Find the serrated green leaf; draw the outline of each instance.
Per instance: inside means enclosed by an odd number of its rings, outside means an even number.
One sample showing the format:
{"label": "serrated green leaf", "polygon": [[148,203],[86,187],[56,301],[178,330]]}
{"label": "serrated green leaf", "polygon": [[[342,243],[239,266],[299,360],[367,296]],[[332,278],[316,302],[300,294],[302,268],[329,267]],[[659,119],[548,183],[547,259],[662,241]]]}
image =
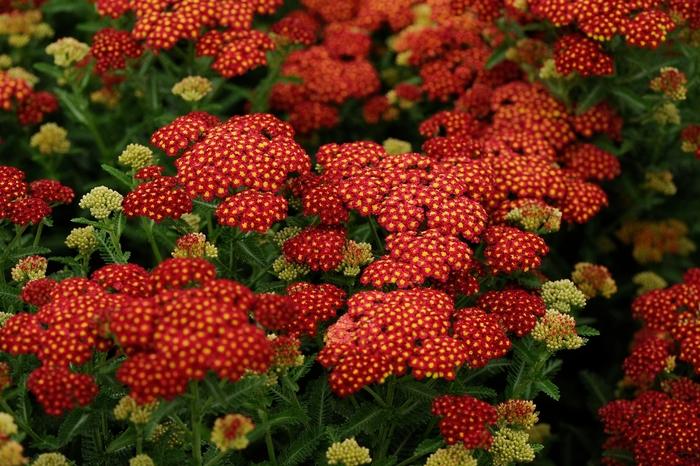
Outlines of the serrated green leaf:
{"label": "serrated green leaf", "polygon": [[81,412],[81,410],[74,410],[66,416],[58,431],[58,441],[60,446],[64,446],[68,443],[85,428],[90,417],[89,414]]}
{"label": "serrated green leaf", "polygon": [[120,450],[130,448],[135,445],[136,438],[134,429],[130,426],[129,428],[117,437],[108,445],[106,449],[106,453],[114,453]]}
{"label": "serrated green leaf", "polygon": [[108,173],[121,183],[126,187],[131,189],[133,184],[131,178],[120,170],[115,167],[105,164],[101,164],[102,169]]}
{"label": "serrated green leaf", "polygon": [[599,336],[600,332],[596,329],[593,327],[586,325],[580,325],[576,327],[576,329],[577,333],[582,336]]}
{"label": "serrated green leaf", "polygon": [[535,382],[534,386],[536,390],[541,391],[550,397],[555,400],[559,400],[560,396],[560,392],[558,387],[552,381],[548,380],[541,380],[536,382]]}

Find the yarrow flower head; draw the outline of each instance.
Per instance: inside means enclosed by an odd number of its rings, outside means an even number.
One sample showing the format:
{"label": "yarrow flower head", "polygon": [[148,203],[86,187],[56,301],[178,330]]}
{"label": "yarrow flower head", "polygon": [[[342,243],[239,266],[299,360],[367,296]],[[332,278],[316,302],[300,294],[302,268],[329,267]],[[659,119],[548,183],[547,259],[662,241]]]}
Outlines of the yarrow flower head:
{"label": "yarrow flower head", "polygon": [[206,240],[206,236],[202,233],[190,233],[179,238],[176,242],[175,248],[172,253],[172,256],[178,258],[216,258],[218,255],[218,251],[215,245]]}
{"label": "yarrow flower head", "polygon": [[467,449],[483,448],[487,449],[491,447],[493,438],[489,430],[497,421],[497,413],[495,408],[487,403],[468,395],[457,396],[453,395],[443,395],[434,399],[432,405],[432,414],[441,417],[439,424],[439,429],[447,444],[452,445],[460,443]]}
{"label": "yarrow flower head", "polygon": [[353,436],[341,442],[335,442],[330,445],[326,452],[326,458],[329,465],[355,466],[359,466],[365,464],[370,464],[372,460],[370,454],[370,449],[360,446]]}
{"label": "yarrow flower head", "polygon": [[556,208],[537,201],[526,201],[508,212],[504,219],[514,223],[526,231],[536,233],[550,233],[558,231],[560,227],[562,214],[560,210]]}
{"label": "yarrow flower head", "polygon": [[46,258],[39,256],[28,256],[18,261],[11,271],[11,276],[14,281],[24,283],[32,280],[45,278],[48,262]]}
{"label": "yarrow flower head", "polygon": [[216,420],[211,435],[211,440],[221,452],[225,452],[231,450],[240,450],[246,448],[249,442],[247,434],[254,429],[254,425],[251,419],[241,414],[229,414]]}
{"label": "yarrow flower head", "polygon": [[32,466],[70,466],[71,464],[65,456],[60,453],[45,453],[36,457],[32,463],[31,462]]}
{"label": "yarrow flower head", "polygon": [[199,101],[212,91],[212,84],[210,80],[201,76],[188,76],[176,83],[172,88],[172,93],[186,101],[191,102]]}
{"label": "yarrow flower head", "polygon": [[344,254],[343,259],[339,267],[343,274],[347,276],[357,276],[360,272],[360,267],[361,267],[370,263],[374,260],[371,244],[365,242],[359,243],[352,240],[348,240],[345,245]]}
{"label": "yarrow flower head", "polygon": [[645,271],[635,274],[632,279],[632,282],[638,286],[637,294],[640,295],[656,289],[661,289],[668,286],[668,282],[664,278],[652,271]]}
{"label": "yarrow flower head", "polygon": [[55,64],[63,68],[67,68],[80,62],[88,55],[90,48],[87,44],[81,42],[71,37],[64,37],[50,44],[46,48],[46,53],[52,56]]}
{"label": "yarrow flower head", "polygon": [[0,412],[0,434],[5,437],[9,437],[18,433],[18,429],[13,417],[9,413]]}
{"label": "yarrow flower head", "polygon": [[676,68],[670,67],[661,67],[659,76],[653,79],[650,83],[650,88],[655,91],[663,93],[667,97],[672,100],[677,101],[685,100],[687,91],[686,85],[687,83],[687,79],[686,74]]}
{"label": "yarrow flower head", "polygon": [[144,424],[148,423],[152,415],[159,405],[155,402],[144,404],[138,404],[134,399],[127,395],[120,399],[113,411],[115,418],[119,420],[128,420],[135,424]]}
{"label": "yarrow flower head", "polygon": [[667,170],[662,170],[660,171],[647,171],[645,174],[645,182],[643,186],[646,189],[668,196],[672,196],[676,194],[677,188],[673,180],[673,174]]}
{"label": "yarrow flower head", "polygon": [[492,456],[494,466],[507,466],[514,463],[532,462],[535,458],[535,453],[532,447],[528,442],[529,438],[528,432],[524,430],[517,430],[506,427],[502,427],[495,432],[493,442],[489,451]]}
{"label": "yarrow flower head", "polygon": [[393,138],[388,138],[382,144],[387,153],[391,155],[395,155],[407,153],[411,152],[412,150],[411,144],[409,142]]}
{"label": "yarrow flower head", "polygon": [[138,144],[129,144],[118,157],[118,162],[123,165],[129,167],[134,170],[137,171],[148,166],[153,165],[155,161],[153,153],[151,149],[145,146]]}
{"label": "yarrow flower head", "polygon": [[535,404],[531,400],[511,399],[497,405],[496,408],[498,415],[498,421],[500,426],[517,426],[528,431],[537,423],[539,419]]}
{"label": "yarrow flower head", "polygon": [[531,334],[534,340],[541,342],[546,346],[549,351],[553,352],[565,349],[573,350],[585,345],[585,340],[576,333],[576,322],[573,316],[553,310],[548,310],[544,317],[542,317],[533,330]]}
{"label": "yarrow flower head", "polygon": [[661,126],[668,125],[679,125],[681,122],[681,117],[680,112],[677,106],[672,102],[664,102],[655,109],[653,113],[653,117],[656,122]]}
{"label": "yarrow flower head", "polygon": [[593,264],[585,262],[576,263],[572,276],[572,280],[588,299],[592,298],[599,295],[608,298],[617,292],[617,287],[615,282],[609,271],[605,266]]}
{"label": "yarrow flower head", "polygon": [[129,466],[156,466],[154,462],[151,457],[145,454],[139,454],[129,460]]}
{"label": "yarrow flower head", "polygon": [[105,186],[97,186],[81,198],[79,205],[81,208],[90,210],[91,215],[98,219],[104,219],[114,212],[121,210],[123,196],[119,193]]}
{"label": "yarrow flower head", "polygon": [[272,265],[272,269],[279,279],[284,281],[291,282],[297,280],[310,272],[310,268],[305,265],[292,262],[288,260],[282,255],[275,260]]}
{"label": "yarrow flower head", "polygon": [[463,446],[462,444],[455,444],[437,450],[428,457],[424,466],[477,466],[478,462],[472,455],[471,451]]}
{"label": "yarrow flower head", "polygon": [[82,256],[88,255],[94,251],[97,247],[98,243],[95,230],[93,226],[87,226],[85,227],[72,229],[65,241],[66,246],[72,249],[77,249],[79,254],[84,255]]}
{"label": "yarrow flower head", "polygon": [[552,310],[566,313],[583,308],[586,304],[586,295],[576,287],[575,283],[567,279],[546,282],[541,286],[540,294],[548,310]]}
{"label": "yarrow flower head", "polygon": [[69,151],[71,146],[70,142],[67,138],[67,131],[63,128],[54,123],[46,123],[40,127],[39,131],[32,136],[30,140],[30,146],[38,149],[41,154],[45,155],[60,154],[64,154]]}

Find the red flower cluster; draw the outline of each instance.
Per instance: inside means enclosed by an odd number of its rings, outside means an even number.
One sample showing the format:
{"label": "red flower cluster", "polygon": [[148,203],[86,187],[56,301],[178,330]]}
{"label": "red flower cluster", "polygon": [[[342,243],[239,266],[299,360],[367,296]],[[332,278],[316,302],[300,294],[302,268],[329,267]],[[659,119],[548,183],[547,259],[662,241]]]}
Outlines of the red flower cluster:
{"label": "red flower cluster", "polygon": [[192,199],[199,198],[208,201],[218,198],[223,200],[216,210],[216,217],[221,224],[240,228],[244,231],[264,232],[275,222],[286,217],[287,200],[278,193],[292,173],[304,174],[311,168],[308,154],[294,140],[294,132],[290,125],[268,114],[253,114],[234,117],[223,123],[211,115],[201,112],[192,112],[157,130],[151,137],[151,144],[176,158],[177,177],[163,176],[156,172],[141,176],[152,180],[140,185],[124,199],[124,211],[130,216],[146,216],[158,221],[166,217],[178,218],[192,209]]}
{"label": "red flower cluster", "polygon": [[325,44],[294,52],[289,55],[282,67],[282,75],[301,79],[301,83],[285,82],[276,84],[271,95],[271,104],[273,108],[289,113],[289,121],[302,134],[323,127],[331,127],[337,124],[339,116],[337,107],[349,99],[360,99],[368,96],[379,89],[380,83],[373,65],[365,58],[366,50],[348,52],[339,47],[330,48],[335,42],[328,40],[335,34],[341,34],[342,30],[334,33],[327,31]]}
{"label": "red flower cluster", "polygon": [[494,317],[477,308],[471,308],[455,311],[451,298],[442,292],[427,287],[386,293],[375,291],[357,293],[348,300],[348,312],[327,330],[325,346],[319,354],[319,362],[332,370],[328,381],[333,391],[342,397],[351,394],[370,384],[382,382],[389,375],[403,376],[410,368],[415,378],[442,377],[451,380],[455,378],[457,369],[464,364],[480,368],[491,359],[503,356],[510,348],[510,342]]}
{"label": "red flower cluster", "polygon": [[[700,385],[686,378],[677,378],[664,385],[664,392],[655,390],[645,391],[632,400],[616,400],[601,408],[599,414],[605,427],[605,431],[609,436],[604,445],[605,449],[629,451],[633,455],[635,463],[641,466],[654,466],[663,464],[689,466],[696,464],[700,458]],[[603,465],[618,466],[624,464],[611,458],[602,458]]]}
{"label": "red flower cluster", "polygon": [[309,283],[300,282],[287,286],[287,296],[268,293],[258,295],[254,305],[254,314],[256,321],[268,329],[283,332],[295,337],[303,335],[315,335],[319,324],[336,316],[338,310],[344,306],[346,296],[343,290],[331,284],[314,285]]}
{"label": "red flower cluster", "polygon": [[53,205],[70,203],[74,196],[73,190],[54,180],[39,180],[29,183],[25,181],[25,173],[17,168],[0,165],[0,219],[6,219],[15,224],[20,225],[37,224],[44,218],[51,214]]}
{"label": "red flower cluster", "polygon": [[510,273],[518,271],[528,271],[539,267],[542,257],[548,253],[549,249],[542,238],[532,233],[523,231],[516,228],[504,226],[495,226],[487,229],[484,235],[485,247],[484,254],[487,264],[493,273]]}
{"label": "red flower cluster", "polygon": [[134,38],[129,31],[123,31],[110,28],[106,28],[99,31],[93,36],[90,48],[90,53],[96,62],[95,67],[95,71],[101,75],[113,70],[124,69],[127,64],[126,62],[127,58],[139,58],[143,52],[143,48]]}
{"label": "red flower cluster", "polygon": [[625,374],[633,384],[642,387],[649,387],[663,371],[672,369],[675,358],[694,367],[695,373],[700,374],[700,318],[697,311],[700,307],[700,280],[696,279],[700,272],[696,269],[691,269],[686,273],[684,282],[664,289],[652,290],[636,298],[632,305],[633,316],[642,321],[644,326],[637,334],[630,354],[624,362]]}
{"label": "red flower cluster", "polygon": [[46,114],[55,112],[58,108],[58,102],[55,96],[49,92],[45,91],[34,91],[30,85],[24,80],[20,78],[11,76],[6,71],[0,71],[0,110],[8,112],[15,111],[19,121],[22,125],[30,125],[42,122]]}
{"label": "red flower cluster", "polygon": [[468,449],[482,448],[487,449],[491,446],[493,438],[489,428],[497,423],[498,417],[496,407],[467,395],[458,396],[454,395],[444,395],[434,399],[432,405],[432,413],[440,417],[439,428],[442,435],[448,445],[463,443],[464,447]]}
{"label": "red flower cluster", "polygon": [[282,249],[286,259],[291,262],[308,266],[313,271],[328,271],[335,270],[342,262],[344,255],[344,248],[346,240],[346,233],[343,229],[335,227],[310,227],[284,242]]}
{"label": "red flower cluster", "polygon": [[[180,41],[196,41],[196,48],[198,56],[214,56],[212,68],[225,77],[237,76],[266,63],[266,51],[273,49],[274,44],[267,34],[253,29],[253,21],[255,14],[273,14],[282,2],[277,0],[180,0],[161,2],[138,0],[129,2],[122,0],[97,0],[97,9],[100,14],[117,18],[131,11],[136,15],[136,22],[130,34],[136,39],[144,42],[146,46],[157,51],[174,47]],[[124,49],[110,51],[110,57],[124,56]]]}
{"label": "red flower cluster", "polygon": [[38,357],[43,365],[31,374],[28,385],[49,414],[59,414],[77,404],[87,405],[98,391],[91,375],[74,372],[93,358],[93,352],[105,352],[115,347],[112,336],[128,356],[118,371],[117,378],[129,387],[133,398],[144,403],[160,398],[172,398],[182,393],[190,380],[200,380],[209,370],[228,380],[237,380],[247,371],[266,371],[273,354],[264,333],[249,323],[247,315],[255,297],[247,288],[233,281],[215,279],[216,268],[203,259],[168,259],[150,273],[135,264],[112,264],[97,270],[90,279],[70,278],[58,283],[46,279],[30,281],[25,288],[36,286],[41,299],[31,299],[39,307],[38,313],[20,313],[10,318],[0,331],[0,349],[13,355],[31,353]]}

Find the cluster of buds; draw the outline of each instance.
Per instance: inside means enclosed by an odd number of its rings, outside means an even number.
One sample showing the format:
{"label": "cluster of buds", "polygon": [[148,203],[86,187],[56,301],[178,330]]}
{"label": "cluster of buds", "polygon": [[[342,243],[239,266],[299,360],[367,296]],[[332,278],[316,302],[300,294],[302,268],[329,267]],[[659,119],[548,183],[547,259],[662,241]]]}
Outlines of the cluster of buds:
{"label": "cluster of buds", "polygon": [[356,466],[360,466],[364,464],[370,464],[372,461],[369,449],[360,446],[353,436],[340,442],[335,442],[330,445],[326,452],[326,458],[329,465]]}

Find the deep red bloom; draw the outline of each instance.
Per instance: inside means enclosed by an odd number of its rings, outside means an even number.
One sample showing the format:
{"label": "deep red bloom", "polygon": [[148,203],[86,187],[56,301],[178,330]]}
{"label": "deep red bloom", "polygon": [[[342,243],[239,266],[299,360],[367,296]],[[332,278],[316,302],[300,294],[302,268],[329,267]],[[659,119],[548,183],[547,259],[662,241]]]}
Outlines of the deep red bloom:
{"label": "deep red bloom", "polygon": [[548,253],[548,248],[543,239],[533,233],[525,232],[516,228],[501,226],[495,226],[487,229],[484,235],[486,246],[484,253],[488,265],[494,273],[511,273],[517,271],[528,271],[539,267],[542,256]]}
{"label": "deep red bloom", "polygon": [[77,406],[84,406],[90,404],[97,394],[99,390],[94,380],[90,375],[74,373],[67,366],[59,365],[43,365],[32,372],[27,380],[27,388],[37,399],[47,414],[56,416]]}
{"label": "deep red bloom", "polygon": [[600,76],[611,75],[613,72],[613,59],[604,52],[601,45],[593,40],[583,36],[575,34],[571,34],[560,37],[557,41],[554,49],[556,68],[560,74],[565,75],[576,72],[583,76]]}
{"label": "deep red bloom", "polygon": [[483,294],[478,301],[478,306],[485,310],[498,319],[500,323],[506,331],[512,332],[519,337],[526,335],[533,329],[537,321],[537,317],[543,316],[546,310],[544,302],[538,294],[521,289],[509,289],[500,291],[490,291]]}
{"label": "deep red bloom", "polygon": [[191,212],[193,207],[191,198],[183,189],[177,186],[176,178],[163,176],[141,184],[133,191],[127,194],[122,203],[122,207],[125,214],[131,217],[140,216],[149,218],[159,223],[167,217],[175,219],[180,218],[183,214]]}
{"label": "deep red bloom", "polygon": [[492,405],[467,395],[460,396],[450,395],[443,395],[434,399],[432,405],[432,414],[441,417],[439,424],[439,429],[447,444],[452,445],[462,443],[466,449],[489,448],[493,440],[489,427],[495,424],[498,418],[496,409]]}

